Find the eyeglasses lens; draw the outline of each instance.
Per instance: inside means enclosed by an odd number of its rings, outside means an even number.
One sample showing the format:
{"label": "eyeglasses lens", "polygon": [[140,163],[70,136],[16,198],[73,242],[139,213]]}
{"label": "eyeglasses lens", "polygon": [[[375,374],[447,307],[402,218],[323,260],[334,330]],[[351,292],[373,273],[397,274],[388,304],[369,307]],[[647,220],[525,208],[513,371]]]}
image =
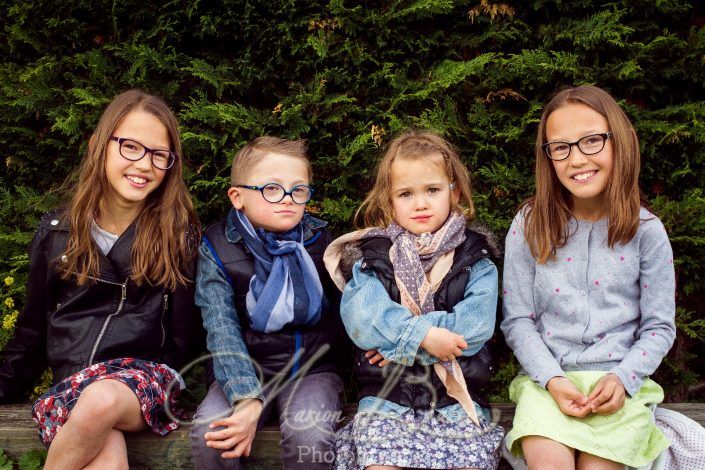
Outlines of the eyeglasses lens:
{"label": "eyeglasses lens", "polygon": [[[134,161],[140,160],[146,154],[146,148],[138,142],[127,139],[122,141],[120,148],[120,152],[123,157],[129,160]],[[169,151],[161,150],[156,150],[152,152],[151,159],[152,163],[156,168],[164,170],[168,169],[173,165],[175,158]]]}

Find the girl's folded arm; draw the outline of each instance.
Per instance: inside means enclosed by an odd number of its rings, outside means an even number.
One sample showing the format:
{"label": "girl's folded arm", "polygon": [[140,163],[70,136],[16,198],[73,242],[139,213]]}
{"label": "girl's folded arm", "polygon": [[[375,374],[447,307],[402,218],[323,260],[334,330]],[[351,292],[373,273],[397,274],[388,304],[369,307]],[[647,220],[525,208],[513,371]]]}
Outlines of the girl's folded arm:
{"label": "girl's folded arm", "polygon": [[240,324],[233,297],[233,289],[215,260],[208,247],[202,244],[199,250],[198,270],[196,288],[196,303],[201,309],[206,336],[208,349],[213,357],[213,366],[216,379],[231,404],[245,398],[257,398],[264,400],[261,383],[258,378],[242,336]]}
{"label": "girl's folded arm", "polygon": [[507,342],[522,367],[532,380],[544,388],[552,377],[565,375],[560,365],[548,348],[542,338],[536,323],[538,313],[535,309],[533,294],[533,288],[535,273],[535,261],[523,234],[523,218],[519,214],[514,220],[506,238],[503,277],[503,310],[504,318],[500,326]]}
{"label": "girl's folded arm", "polygon": [[[477,353],[480,349],[493,335],[496,317],[498,275],[496,267],[489,259],[482,259],[473,264],[464,292],[464,299],[455,305],[451,312],[441,311],[428,312],[424,317],[434,326],[447,329],[463,336],[469,345],[463,352],[463,356],[470,356]],[[421,348],[417,356],[417,363],[428,364],[439,361]]]}
{"label": "girl's folded arm", "polygon": [[666,232],[658,218],[645,222],[650,225],[640,240],[640,323],[636,341],[617,367],[611,371],[619,377],[628,393],[632,395],[638,391],[644,378],[655,371],[673,344],[676,335],[675,322],[675,278],[672,249]]}
{"label": "girl's folded arm", "polygon": [[377,349],[386,359],[405,365],[413,364],[420,344],[432,326],[424,315],[415,316],[406,308],[391,300],[383,285],[374,274],[361,270],[359,260],[353,267],[353,276],[344,289],[341,301],[341,316],[347,332],[354,343],[363,350]]}

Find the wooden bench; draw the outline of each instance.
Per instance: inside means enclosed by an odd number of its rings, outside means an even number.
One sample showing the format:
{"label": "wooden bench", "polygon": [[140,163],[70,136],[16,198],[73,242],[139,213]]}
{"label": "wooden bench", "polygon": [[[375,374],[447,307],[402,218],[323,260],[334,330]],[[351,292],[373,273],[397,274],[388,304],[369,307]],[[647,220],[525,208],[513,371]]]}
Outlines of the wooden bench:
{"label": "wooden bench", "polygon": [[[190,451],[187,427],[183,427],[162,438],[148,431],[126,434],[130,467],[136,469],[188,469],[193,468]],[[0,448],[15,460],[31,449],[43,449],[38,437],[36,426],[30,417],[29,405],[0,405]],[[257,433],[252,456],[247,460],[246,469],[268,470],[280,468],[279,449],[280,434],[277,426],[265,426]],[[705,427],[705,403],[668,403],[661,406],[687,415]],[[493,421],[498,422],[506,429],[510,428],[514,413],[514,404],[492,404]],[[344,414],[347,420],[354,414],[357,405],[351,404],[344,407]],[[509,468],[505,463],[499,468]]]}

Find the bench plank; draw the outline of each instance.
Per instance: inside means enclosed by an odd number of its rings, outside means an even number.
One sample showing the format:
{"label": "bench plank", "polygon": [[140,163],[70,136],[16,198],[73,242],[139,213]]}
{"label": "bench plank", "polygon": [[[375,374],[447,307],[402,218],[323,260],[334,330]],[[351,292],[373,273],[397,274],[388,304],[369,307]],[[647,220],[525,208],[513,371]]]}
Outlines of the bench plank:
{"label": "bench plank", "polygon": [[[193,468],[188,437],[188,427],[183,427],[162,438],[149,431],[134,433],[126,433],[126,437],[130,467],[136,469],[186,469]],[[36,423],[31,419],[29,405],[0,405],[0,448],[13,458],[17,459],[29,450],[43,448],[38,438]],[[280,467],[279,448],[280,433],[277,425],[269,425],[258,431],[253,447],[252,457],[246,460],[246,468],[254,470],[262,470]],[[705,427],[705,403],[667,403],[660,406],[682,413]],[[494,403],[492,407],[492,420],[498,422],[507,429],[511,426],[515,408],[513,404]],[[350,420],[357,408],[356,404],[346,404],[343,409],[345,420]]]}

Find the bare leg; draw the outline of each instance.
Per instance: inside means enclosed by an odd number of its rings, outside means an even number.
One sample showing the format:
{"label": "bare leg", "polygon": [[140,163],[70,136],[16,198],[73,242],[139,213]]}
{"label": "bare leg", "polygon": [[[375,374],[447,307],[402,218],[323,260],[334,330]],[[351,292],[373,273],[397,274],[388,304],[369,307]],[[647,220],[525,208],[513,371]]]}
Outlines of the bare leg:
{"label": "bare leg", "polygon": [[564,470],[575,469],[575,455],[574,450],[560,443],[541,436],[528,436],[521,439],[523,450],[529,470]]}
{"label": "bare leg", "polygon": [[589,454],[582,452],[578,454],[577,465],[577,469],[582,470],[624,470],[624,465],[619,463]]}
{"label": "bare leg", "polygon": [[117,380],[104,380],[93,383],[84,389],[64,426],[59,431],[50,445],[45,466],[46,470],[80,469],[89,464],[103,448],[110,432],[114,429],[129,431],[138,431],[146,426],[142,416],[138,399],[129,387]]}
{"label": "bare leg", "polygon": [[102,449],[98,454],[83,470],[129,470],[125,440],[122,432],[113,428],[109,433]]}

